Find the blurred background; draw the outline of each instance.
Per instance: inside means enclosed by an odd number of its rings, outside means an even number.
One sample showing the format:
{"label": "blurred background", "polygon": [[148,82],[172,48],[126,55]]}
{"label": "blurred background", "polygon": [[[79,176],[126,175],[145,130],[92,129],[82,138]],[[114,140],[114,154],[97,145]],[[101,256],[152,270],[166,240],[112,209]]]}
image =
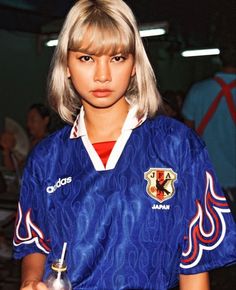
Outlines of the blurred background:
{"label": "blurred background", "polygon": [[[181,106],[185,96],[192,84],[213,75],[221,66],[219,52],[209,56],[183,57],[183,51],[197,49],[218,49],[223,45],[236,46],[235,32],[236,22],[236,0],[230,0],[191,0],[128,0],[124,1],[132,8],[136,17],[141,31],[151,29],[162,29],[159,35],[142,37],[156,75],[158,88],[163,95],[167,96],[169,106],[173,109],[173,99],[170,95],[174,92],[180,97],[178,106]],[[22,129],[27,133],[27,118],[31,105],[39,103],[46,104],[46,94],[47,76],[51,59],[55,46],[47,42],[56,40],[66,14],[75,1],[69,0],[0,0],[0,132],[3,128],[7,118],[16,123],[18,132]],[[13,223],[19,184],[18,173],[2,167],[2,175],[0,199],[0,224],[4,239],[1,247],[1,236],[0,240],[0,289],[17,289],[19,281],[19,264],[11,259],[11,243]],[[212,289],[223,290],[235,290],[236,281],[234,277],[235,267],[211,272]],[[51,131],[61,126],[56,116],[52,116]],[[25,138],[25,133],[21,133],[22,138]],[[30,144],[22,145],[20,146],[30,146]],[[176,106],[177,99],[174,100]]]}

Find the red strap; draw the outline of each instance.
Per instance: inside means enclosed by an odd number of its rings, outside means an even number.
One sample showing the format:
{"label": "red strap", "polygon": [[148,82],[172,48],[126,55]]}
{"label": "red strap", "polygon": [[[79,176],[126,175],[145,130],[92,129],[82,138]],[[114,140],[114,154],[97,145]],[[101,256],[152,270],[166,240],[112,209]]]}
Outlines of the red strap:
{"label": "red strap", "polygon": [[236,122],[236,107],[234,103],[233,96],[231,91],[235,86],[236,88],[236,80],[235,80],[228,84],[225,83],[224,80],[216,76],[215,79],[218,83],[219,84],[221,85],[224,96],[225,96],[229,111],[234,122],[235,124]]}
{"label": "red strap", "polygon": [[227,105],[232,118],[235,124],[236,122],[236,107],[233,100],[233,96],[231,91],[235,86],[236,88],[236,80],[235,80],[228,84],[225,83],[224,80],[216,76],[214,78],[221,87],[221,89],[214,100],[213,101],[208,110],[202,119],[197,129],[196,130],[199,135],[202,135],[205,129],[209,122],[212,118],[223,96],[226,98]]}

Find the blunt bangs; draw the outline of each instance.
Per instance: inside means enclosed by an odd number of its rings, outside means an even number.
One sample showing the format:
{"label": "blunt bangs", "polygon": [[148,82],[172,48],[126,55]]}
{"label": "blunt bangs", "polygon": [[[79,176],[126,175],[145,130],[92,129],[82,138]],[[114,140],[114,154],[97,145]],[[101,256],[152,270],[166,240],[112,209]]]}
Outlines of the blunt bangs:
{"label": "blunt bangs", "polygon": [[119,53],[135,55],[135,38],[134,34],[126,23],[122,23],[123,25],[114,22],[109,16],[105,15],[99,15],[94,19],[92,14],[91,16],[91,20],[83,24],[79,23],[72,28],[71,34],[70,41],[68,46],[69,50],[86,52],[90,54],[101,55],[105,54],[112,55]]}

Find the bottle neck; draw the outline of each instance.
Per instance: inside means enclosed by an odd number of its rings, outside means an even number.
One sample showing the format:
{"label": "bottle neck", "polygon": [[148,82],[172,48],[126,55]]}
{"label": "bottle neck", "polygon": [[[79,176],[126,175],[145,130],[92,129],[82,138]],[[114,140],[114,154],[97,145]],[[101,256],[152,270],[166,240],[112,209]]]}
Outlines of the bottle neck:
{"label": "bottle neck", "polygon": [[55,273],[60,273],[62,274],[66,272],[67,268],[66,264],[64,263],[61,264],[59,260],[57,260],[53,262],[51,266],[52,271],[57,272]]}

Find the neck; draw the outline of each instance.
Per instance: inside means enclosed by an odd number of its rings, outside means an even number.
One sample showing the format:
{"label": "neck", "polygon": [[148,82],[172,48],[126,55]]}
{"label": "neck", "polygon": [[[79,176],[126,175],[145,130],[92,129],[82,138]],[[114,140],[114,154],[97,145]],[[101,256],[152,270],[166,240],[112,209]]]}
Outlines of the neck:
{"label": "neck", "polygon": [[95,108],[88,104],[83,104],[85,112],[85,123],[88,136],[91,142],[92,143],[108,141],[116,141],[120,135],[125,120],[128,113],[129,108],[129,104],[123,99],[119,101],[115,105],[108,108]]}

